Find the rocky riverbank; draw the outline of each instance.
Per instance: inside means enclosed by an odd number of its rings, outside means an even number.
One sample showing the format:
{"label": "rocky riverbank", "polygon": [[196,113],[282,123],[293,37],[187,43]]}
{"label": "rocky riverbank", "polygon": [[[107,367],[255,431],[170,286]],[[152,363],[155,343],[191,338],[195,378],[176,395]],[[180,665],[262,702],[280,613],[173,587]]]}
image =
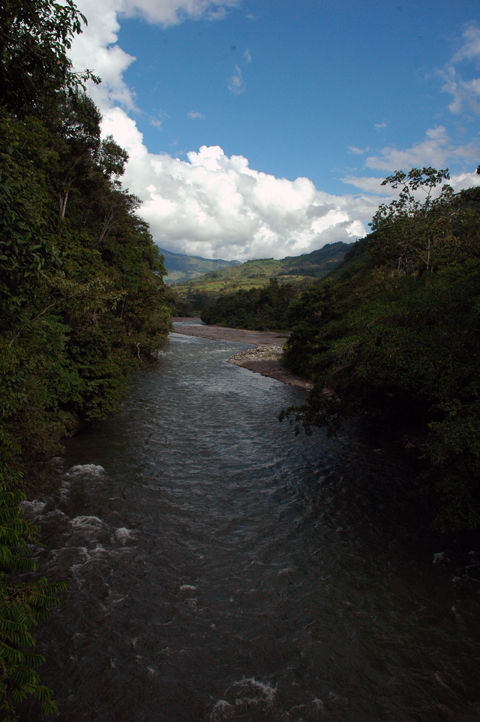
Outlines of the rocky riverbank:
{"label": "rocky riverbank", "polygon": [[312,383],[291,373],[282,366],[280,362],[283,346],[289,334],[278,332],[272,332],[256,331],[202,324],[198,318],[175,317],[173,321],[173,328],[175,333],[192,336],[197,336],[214,340],[239,342],[253,345],[254,347],[234,355],[229,361],[234,364],[248,369],[254,372],[277,379],[283,383],[303,388],[307,390],[312,388]]}

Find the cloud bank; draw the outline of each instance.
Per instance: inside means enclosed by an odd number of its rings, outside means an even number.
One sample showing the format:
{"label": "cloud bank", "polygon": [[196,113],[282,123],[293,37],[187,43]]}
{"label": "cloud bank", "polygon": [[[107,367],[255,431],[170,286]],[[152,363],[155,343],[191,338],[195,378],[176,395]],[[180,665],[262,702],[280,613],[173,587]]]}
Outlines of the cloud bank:
{"label": "cloud bank", "polygon": [[[100,16],[96,0],[79,0],[78,7],[90,20],[82,35],[75,40],[71,55],[76,69],[91,67],[102,79],[102,85],[89,87],[89,92],[103,114],[102,132],[106,135],[111,134],[130,154],[123,183],[143,201],[139,213],[149,223],[155,242],[169,249],[204,256],[243,260],[262,257],[281,257],[312,251],[330,242],[355,240],[366,233],[366,224],[378,203],[367,196],[334,196],[317,190],[308,178],[288,180],[250,169],[247,158],[239,156],[227,157],[220,146],[205,147],[189,152],[185,161],[167,154],[153,154],[148,151],[135,121],[135,97],[123,79],[124,72],[136,59],[119,48],[117,41],[120,18],[137,16],[165,27],[185,20],[203,18],[217,20],[238,4],[234,0],[104,0]],[[242,94],[246,88],[241,69],[237,64],[226,86],[232,94]],[[205,118],[200,112],[192,111],[187,115],[193,120]],[[248,66],[253,58],[247,49],[242,60]]]}
{"label": "cloud bank", "polygon": [[[444,126],[428,129],[425,138],[406,150],[388,146],[369,156],[370,148],[350,147],[352,154],[363,155],[366,174],[346,176],[343,180],[356,188],[355,194],[334,195],[318,190],[308,178],[292,180],[276,177],[250,168],[248,159],[239,155],[227,156],[220,146],[205,146],[187,153],[186,159],[149,152],[134,118],[137,110],[134,94],[124,81],[124,72],[136,59],[119,48],[117,41],[121,18],[136,17],[167,27],[191,19],[218,20],[238,5],[240,0],[103,0],[100,14],[97,0],[77,0],[78,8],[89,18],[89,25],[73,44],[71,55],[76,69],[90,68],[102,78],[102,85],[89,87],[89,92],[103,114],[103,134],[112,136],[130,153],[123,184],[143,201],[139,214],[149,223],[155,242],[169,249],[205,257],[243,260],[264,257],[283,257],[312,251],[330,242],[354,240],[366,234],[369,221],[386,192],[381,183],[386,171],[425,165],[446,166],[449,159],[473,157],[472,167],[479,163],[478,150],[472,144],[457,148],[451,141]],[[457,85],[448,89],[454,96],[453,106],[460,105],[459,77],[455,66],[477,57],[480,51],[480,32],[473,26],[464,36],[463,44],[446,69],[444,79],[454,72]],[[237,64],[227,86],[232,94],[242,94],[246,88],[241,69]],[[479,177],[471,173],[452,179],[462,187],[477,184]],[[191,110],[187,116],[192,120],[205,119],[203,113]],[[246,50],[242,61],[247,65],[251,62],[251,52]],[[367,176],[370,170],[383,171],[380,177]],[[378,123],[377,128],[385,128],[387,123]]]}
{"label": "cloud bank", "polygon": [[112,133],[130,155],[124,182],[143,200],[142,216],[149,223],[155,240],[163,247],[206,257],[235,258],[239,260],[263,257],[282,257],[311,251],[338,240],[353,240],[365,234],[365,226],[358,218],[370,218],[379,201],[366,196],[336,196],[318,191],[309,179],[301,178],[291,181],[251,169],[246,158],[234,155],[229,158],[219,146],[202,146],[197,152],[190,151],[185,161],[166,154],[149,153],[133,120],[122,109],[114,108],[104,114],[104,133]]}

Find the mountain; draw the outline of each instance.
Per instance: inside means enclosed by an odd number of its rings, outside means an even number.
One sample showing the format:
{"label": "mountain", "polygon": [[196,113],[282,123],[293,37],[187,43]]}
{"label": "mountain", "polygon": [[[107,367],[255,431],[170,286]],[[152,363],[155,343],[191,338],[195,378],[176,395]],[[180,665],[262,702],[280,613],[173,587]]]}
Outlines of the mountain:
{"label": "mountain", "polygon": [[212,271],[216,271],[223,268],[240,264],[240,261],[230,261],[219,259],[206,259],[201,257],[172,252],[162,248],[159,248],[160,253],[164,256],[164,264],[169,276],[164,280],[169,284],[186,281],[196,278]]}
{"label": "mountain", "polygon": [[330,244],[308,254],[288,257],[280,260],[272,259],[256,259],[222,268],[174,285],[176,300],[176,315],[185,316],[201,315],[206,307],[218,299],[240,292],[249,292],[253,289],[266,289],[274,278],[283,289],[281,296],[288,295],[290,287],[294,295],[329,274],[340,266],[346,254],[353,248],[353,244],[338,242]]}
{"label": "mountain", "polygon": [[305,285],[326,275],[335,269],[343,260],[346,253],[352,248],[352,244],[337,242],[325,246],[311,253],[288,257],[280,260],[272,259],[257,259],[223,267],[219,266],[214,270],[185,282],[178,283],[175,288],[181,296],[188,291],[198,291],[217,294],[226,293],[240,289],[245,289],[268,286],[270,278],[276,278],[281,283],[291,283],[297,285]]}

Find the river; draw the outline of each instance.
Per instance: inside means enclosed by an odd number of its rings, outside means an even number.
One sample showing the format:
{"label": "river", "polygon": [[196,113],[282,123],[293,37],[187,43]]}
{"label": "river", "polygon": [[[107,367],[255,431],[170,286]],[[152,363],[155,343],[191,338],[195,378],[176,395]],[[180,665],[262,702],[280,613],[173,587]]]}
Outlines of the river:
{"label": "river", "polygon": [[[443,557],[419,552],[382,498],[382,488],[397,483],[402,467],[346,430],[331,439],[321,430],[295,437],[290,424],[276,420],[280,409],[304,401],[305,392],[226,362],[245,345],[172,334],[155,369],[135,375],[131,393],[118,414],[69,442],[65,456],[51,462],[60,480],[58,495],[25,504],[39,526],[43,545],[35,550],[42,575],[69,582],[60,607],[37,632],[38,646],[48,659],[41,669],[42,680],[54,690],[64,722],[218,722],[229,720],[288,722],[323,720],[343,722],[476,721],[480,720],[478,595],[443,564]],[[33,708],[24,712],[24,720],[37,720]]]}

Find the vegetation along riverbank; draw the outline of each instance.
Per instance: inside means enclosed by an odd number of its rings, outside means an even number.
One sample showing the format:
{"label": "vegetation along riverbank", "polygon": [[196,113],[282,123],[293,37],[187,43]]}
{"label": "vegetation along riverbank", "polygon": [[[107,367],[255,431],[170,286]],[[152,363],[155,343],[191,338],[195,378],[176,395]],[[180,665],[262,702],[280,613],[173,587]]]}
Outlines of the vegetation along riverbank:
{"label": "vegetation along riverbank", "polygon": [[424,527],[447,533],[477,533],[480,523],[480,388],[477,371],[480,359],[479,313],[480,297],[480,188],[472,188],[455,194],[448,184],[449,172],[428,167],[397,172],[383,181],[398,197],[389,204],[382,204],[372,220],[372,232],[349,250],[341,264],[327,277],[301,291],[275,283],[257,293],[238,291],[207,304],[201,318],[206,322],[236,325],[241,322],[254,328],[289,329],[281,361],[285,368],[314,384],[305,407],[290,411],[307,428],[312,425],[336,426],[343,417],[360,416],[378,433],[401,437],[404,445],[419,463],[411,493],[412,511],[421,508]]}
{"label": "vegetation along riverbank", "polygon": [[66,54],[74,36],[80,32],[84,20],[70,0],[62,4],[37,0],[27,3],[9,2],[0,9],[0,326],[0,632],[0,718],[15,719],[17,704],[34,695],[45,713],[55,711],[52,693],[41,684],[37,670],[43,658],[35,652],[31,630],[55,601],[55,586],[17,574],[33,570],[28,547],[35,535],[21,512],[22,488],[30,486],[31,472],[41,461],[59,452],[62,438],[72,434],[80,425],[103,418],[115,410],[132,370],[154,361],[171,328],[169,294],[164,284],[165,268],[146,224],[134,213],[139,202],[118,183],[128,156],[111,138],[100,139],[100,113],[83,90],[90,73],[76,75]]}
{"label": "vegetation along riverbank", "polygon": [[[86,80],[99,81],[92,73],[76,74],[66,53],[85,20],[72,2],[10,0],[0,12],[0,412],[0,716],[14,721],[18,705],[33,695],[45,713],[56,711],[52,693],[39,680],[40,655],[35,654],[32,629],[55,602],[57,587],[34,577],[29,547],[36,535],[21,513],[24,489],[32,487],[32,470],[61,449],[62,440],[86,424],[114,413],[134,370],[154,363],[172,328],[173,290],[165,285],[165,265],[146,224],[136,213],[140,201],[120,186],[128,154],[110,137],[101,138],[99,110],[84,91]],[[203,298],[202,326],[175,325],[176,332],[241,341],[256,347],[235,356],[231,362],[310,390],[306,406],[290,411],[308,429],[312,424],[333,427],[343,418],[360,416],[376,427],[402,431],[419,464],[412,488],[412,507],[423,509],[422,523],[442,533],[478,534],[480,515],[480,188],[454,193],[448,184],[448,171],[428,167],[394,173],[384,181],[396,195],[394,202],[382,204],[372,220],[372,232],[348,250],[343,242],[282,267],[287,281],[263,275],[260,287],[252,287],[251,278],[241,290]],[[248,328],[242,333],[223,326]]]}

